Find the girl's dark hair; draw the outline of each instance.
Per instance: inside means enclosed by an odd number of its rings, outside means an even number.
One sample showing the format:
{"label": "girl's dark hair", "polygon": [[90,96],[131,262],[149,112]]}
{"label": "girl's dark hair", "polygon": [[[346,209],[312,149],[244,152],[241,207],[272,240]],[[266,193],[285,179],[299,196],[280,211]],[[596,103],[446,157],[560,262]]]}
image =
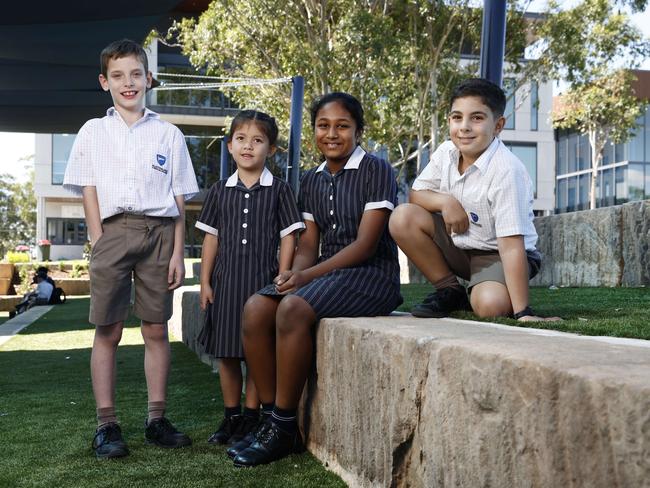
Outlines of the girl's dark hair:
{"label": "girl's dark hair", "polygon": [[495,118],[503,116],[506,105],[506,97],[504,92],[500,87],[486,79],[480,78],[471,78],[460,83],[454,90],[450,98],[450,108],[456,99],[473,96],[479,97],[486,106],[490,108]]}
{"label": "girl's dark hair", "polygon": [[242,110],[236,115],[232,121],[228,135],[228,137],[231,141],[235,131],[240,127],[248,123],[253,122],[262,130],[267,137],[270,145],[276,145],[278,134],[278,127],[275,119],[266,113],[254,110]]}
{"label": "girl's dark hair", "polygon": [[338,102],[347,110],[355,121],[358,131],[362,131],[364,128],[364,112],[361,104],[358,99],[351,95],[343,92],[331,92],[315,99],[310,108],[312,130],[314,128],[317,115],[321,108],[325,105],[332,102]]}

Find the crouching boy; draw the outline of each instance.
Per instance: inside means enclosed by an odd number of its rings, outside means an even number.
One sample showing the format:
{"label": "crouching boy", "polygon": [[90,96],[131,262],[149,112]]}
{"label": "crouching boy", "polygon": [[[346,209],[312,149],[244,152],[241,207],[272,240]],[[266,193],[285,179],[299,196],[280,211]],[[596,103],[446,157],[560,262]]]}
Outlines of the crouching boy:
{"label": "crouching boy", "polygon": [[[413,184],[408,203],[399,206],[392,214],[389,224],[390,232],[400,248],[433,285],[436,290],[411,311],[415,317],[444,317],[457,310],[472,310],[481,317],[513,316],[521,321],[542,320],[530,309],[528,281],[539,271],[541,256],[535,247],[537,235],[533,222],[533,191],[530,178],[522,162],[507,149],[497,136],[504,127],[505,95],[499,87],[485,79],[470,79],[458,85],[451,97],[449,121],[450,140],[441,144],[433,154],[429,163]],[[470,299],[457,277],[469,281]]]}

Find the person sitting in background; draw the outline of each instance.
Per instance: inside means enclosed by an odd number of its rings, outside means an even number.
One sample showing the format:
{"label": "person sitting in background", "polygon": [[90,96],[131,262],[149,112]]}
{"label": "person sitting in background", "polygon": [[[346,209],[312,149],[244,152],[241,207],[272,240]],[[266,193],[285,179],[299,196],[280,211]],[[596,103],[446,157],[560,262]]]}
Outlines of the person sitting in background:
{"label": "person sitting in background", "polygon": [[42,272],[38,272],[34,275],[32,283],[37,285],[35,290],[29,293],[25,294],[23,300],[16,307],[15,314],[19,314],[36,305],[47,305],[49,302],[54,289],[54,287],[48,280],[47,274]]}

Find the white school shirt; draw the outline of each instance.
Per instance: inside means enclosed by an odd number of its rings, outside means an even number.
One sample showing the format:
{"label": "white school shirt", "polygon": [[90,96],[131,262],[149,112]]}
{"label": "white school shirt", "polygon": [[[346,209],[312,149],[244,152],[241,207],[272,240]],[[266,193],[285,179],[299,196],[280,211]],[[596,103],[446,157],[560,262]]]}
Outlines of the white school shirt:
{"label": "white school shirt", "polygon": [[37,284],[36,290],[37,298],[44,301],[49,301],[54,289],[53,285],[48,282],[44,280]]}
{"label": "white school shirt", "polygon": [[175,126],[161,119],[158,114],[146,108],[143,117],[129,127],[123,120],[118,111],[111,107],[104,118],[91,119],[82,126],[77,135],[69,157],[63,184],[64,188],[80,196],[84,186],[96,186],[101,220],[120,213],[131,213],[159,217],[175,217],[179,214],[174,196],[183,194],[186,200],[199,193],[194,171],[182,132]]}
{"label": "white school shirt", "polygon": [[428,190],[451,195],[458,200],[467,213],[470,224],[468,231],[462,234],[452,233],[452,239],[455,245],[461,249],[498,250],[497,238],[518,235],[524,236],[525,250],[534,250],[538,237],[533,222],[533,190],[531,180],[524,164],[496,137],[481,156],[461,175],[458,170],[460,152],[451,141],[444,141],[432,155],[429,163],[413,183],[412,190]]}

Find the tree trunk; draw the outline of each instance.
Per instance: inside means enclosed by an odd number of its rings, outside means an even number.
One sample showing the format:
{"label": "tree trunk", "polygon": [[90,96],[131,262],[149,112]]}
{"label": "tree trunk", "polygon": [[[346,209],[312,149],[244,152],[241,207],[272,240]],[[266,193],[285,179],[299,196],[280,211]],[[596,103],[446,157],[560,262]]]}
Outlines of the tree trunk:
{"label": "tree trunk", "polygon": [[593,129],[588,132],[588,136],[591,150],[591,164],[592,168],[589,197],[590,203],[589,209],[596,209],[596,192],[598,171],[602,158],[602,154],[606,139],[606,134],[601,134],[599,135],[597,130]]}

